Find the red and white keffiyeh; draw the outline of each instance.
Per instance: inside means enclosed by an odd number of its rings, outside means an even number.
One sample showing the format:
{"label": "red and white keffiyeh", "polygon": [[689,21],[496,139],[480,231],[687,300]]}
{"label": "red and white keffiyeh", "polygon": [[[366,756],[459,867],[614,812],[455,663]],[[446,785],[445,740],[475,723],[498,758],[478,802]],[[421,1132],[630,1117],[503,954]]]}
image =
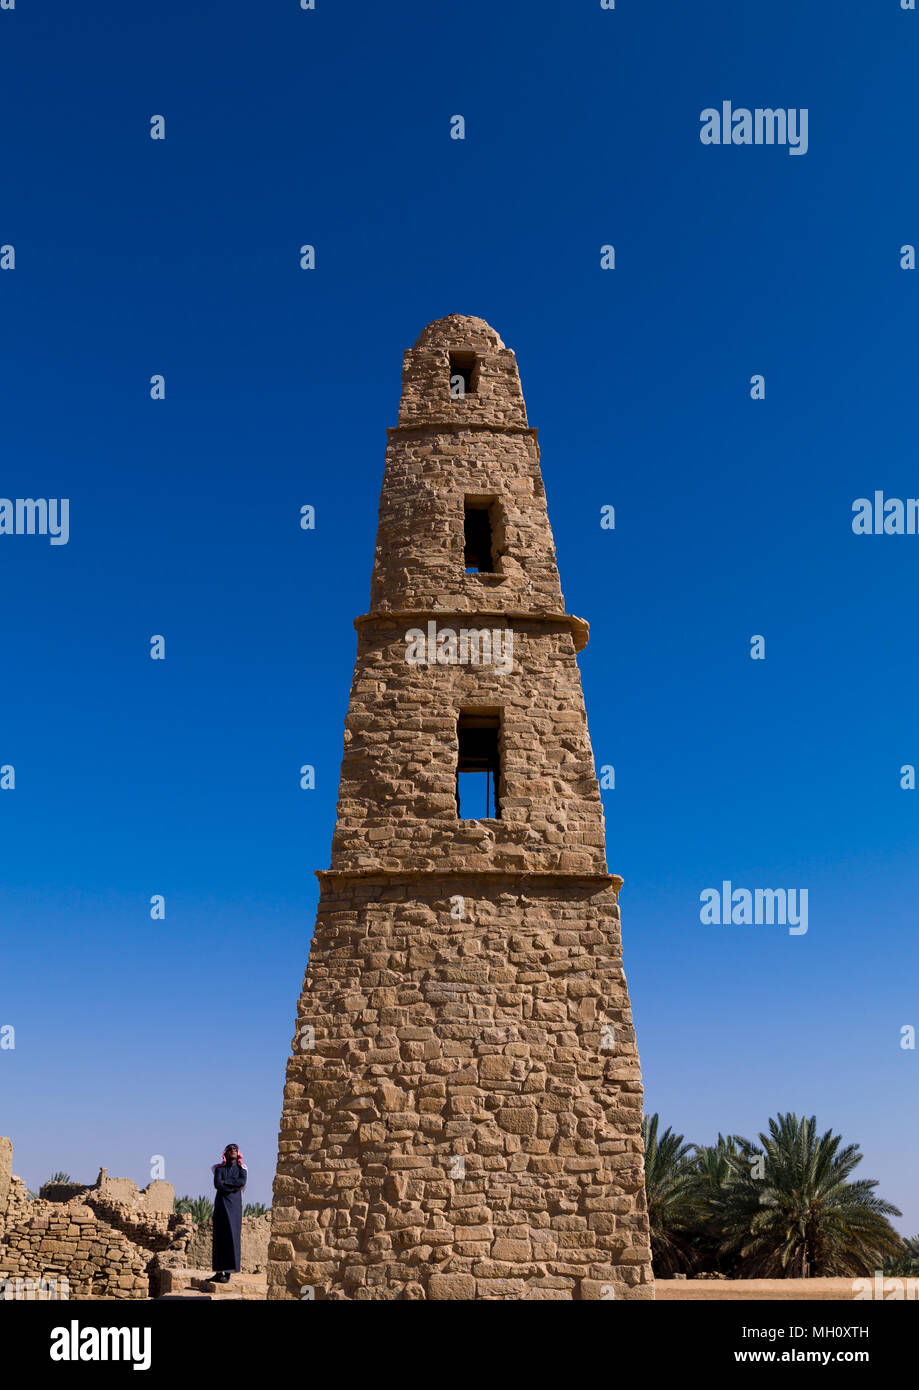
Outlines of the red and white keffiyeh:
{"label": "red and white keffiyeh", "polygon": [[[218,1164],[212,1165],[212,1174],[219,1167],[225,1165],[227,1161],[226,1154],[227,1150],[225,1149]],[[242,1153],[237,1147],[237,1163],[240,1168],[246,1169]]]}

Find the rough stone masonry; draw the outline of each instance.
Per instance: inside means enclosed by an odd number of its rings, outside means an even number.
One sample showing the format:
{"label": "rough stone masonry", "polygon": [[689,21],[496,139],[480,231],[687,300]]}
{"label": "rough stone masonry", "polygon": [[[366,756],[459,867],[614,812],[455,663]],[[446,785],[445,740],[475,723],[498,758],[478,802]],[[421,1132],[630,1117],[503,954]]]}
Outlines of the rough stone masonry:
{"label": "rough stone masonry", "polygon": [[[645,1299],[654,1297],[642,1165],[640,1068],[621,953],[617,877],[606,870],[603,817],[576,657],[587,641],[587,624],[565,612],[533,428],[529,427],[514,355],[483,320],[454,314],[429,324],[404,358],[399,424],[389,430],[369,612],[355,620],[358,636],[330,869],[319,873],[320,900],[284,1090],[268,1269],[270,1299]],[[450,650],[424,664],[406,661],[406,633],[436,627],[513,633],[513,665],[451,661]],[[498,797],[489,815],[460,818],[458,784],[470,727]]]}

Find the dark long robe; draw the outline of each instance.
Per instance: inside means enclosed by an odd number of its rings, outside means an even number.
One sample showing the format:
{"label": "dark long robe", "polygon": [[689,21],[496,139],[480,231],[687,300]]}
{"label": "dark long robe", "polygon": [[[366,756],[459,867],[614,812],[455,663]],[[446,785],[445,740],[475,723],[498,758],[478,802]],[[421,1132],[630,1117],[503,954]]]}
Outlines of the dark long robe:
{"label": "dark long robe", "polygon": [[214,1172],[214,1186],[216,1190],[213,1218],[213,1269],[217,1272],[224,1271],[239,1272],[241,1263],[242,1192],[246,1185],[247,1170],[234,1161],[231,1165],[225,1163],[217,1166]]}

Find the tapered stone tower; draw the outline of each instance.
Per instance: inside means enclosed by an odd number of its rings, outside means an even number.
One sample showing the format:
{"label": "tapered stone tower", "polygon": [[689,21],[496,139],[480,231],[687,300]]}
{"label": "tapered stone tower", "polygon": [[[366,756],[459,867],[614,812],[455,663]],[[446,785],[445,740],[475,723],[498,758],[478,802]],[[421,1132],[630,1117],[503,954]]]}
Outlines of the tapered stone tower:
{"label": "tapered stone tower", "polygon": [[330,869],[319,873],[321,893],[284,1094],[268,1273],[269,1297],[283,1299],[580,1299],[653,1297],[642,1162],[640,1069],[621,956],[617,877],[606,871],[603,818],[576,657],[587,641],[587,625],[564,610],[534,431],[528,424],[514,355],[482,319],[453,315],[429,324],[404,359],[399,425],[389,431],[369,613],[355,620],[358,636]]}

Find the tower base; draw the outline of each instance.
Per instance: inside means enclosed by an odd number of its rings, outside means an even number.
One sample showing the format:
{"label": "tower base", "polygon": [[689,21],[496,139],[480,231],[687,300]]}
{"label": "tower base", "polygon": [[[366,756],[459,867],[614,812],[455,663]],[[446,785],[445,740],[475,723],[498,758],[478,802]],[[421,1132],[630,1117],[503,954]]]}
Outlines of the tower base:
{"label": "tower base", "polygon": [[654,1298],[643,1174],[640,1070],[620,949],[618,878],[612,875],[376,872],[322,873],[320,902],[285,1088],[268,1270],[269,1299],[646,1299]]}

